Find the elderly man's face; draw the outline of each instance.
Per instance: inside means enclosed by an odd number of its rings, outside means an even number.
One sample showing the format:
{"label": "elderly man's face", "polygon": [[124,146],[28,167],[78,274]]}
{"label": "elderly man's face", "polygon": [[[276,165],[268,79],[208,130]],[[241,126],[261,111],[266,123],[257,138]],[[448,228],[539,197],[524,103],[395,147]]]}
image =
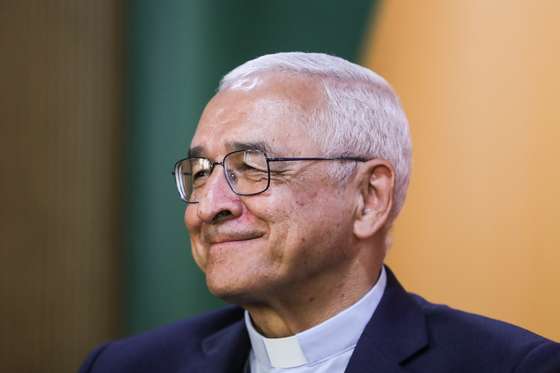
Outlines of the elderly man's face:
{"label": "elderly man's face", "polygon": [[[205,196],[196,204],[187,205],[185,216],[185,222],[190,233],[193,257],[206,275],[208,287],[215,295],[237,303],[261,301],[302,289],[307,285],[337,273],[337,268],[345,263],[352,238],[352,217],[351,188],[334,180],[325,174],[331,162],[271,162],[271,184],[266,192],[253,196],[237,196],[228,186],[221,166],[216,167],[204,187]],[[278,75],[269,75],[251,89],[230,89],[216,95],[206,107],[190,147],[198,148],[204,157],[220,162],[227,153],[256,144],[264,144],[274,152],[268,156],[322,156],[320,149],[308,135],[302,123],[305,113],[321,104],[321,95],[314,83],[308,80]]]}

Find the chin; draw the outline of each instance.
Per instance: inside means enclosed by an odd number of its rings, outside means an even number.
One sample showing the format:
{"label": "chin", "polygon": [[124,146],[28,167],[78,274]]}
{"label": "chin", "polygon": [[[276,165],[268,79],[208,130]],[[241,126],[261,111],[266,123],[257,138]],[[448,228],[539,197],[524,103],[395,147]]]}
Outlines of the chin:
{"label": "chin", "polygon": [[239,288],[230,286],[217,286],[214,284],[207,282],[210,293],[224,301],[228,303],[240,305],[250,302],[250,299],[252,299],[251,292],[246,289]]}
{"label": "chin", "polygon": [[250,276],[247,272],[239,271],[234,272],[230,271],[226,273],[219,271],[219,273],[214,273],[211,269],[206,272],[206,283],[209,290],[212,294],[228,303],[239,304],[253,303],[259,300],[258,294],[264,292],[263,288],[265,288],[264,283],[254,276]]}

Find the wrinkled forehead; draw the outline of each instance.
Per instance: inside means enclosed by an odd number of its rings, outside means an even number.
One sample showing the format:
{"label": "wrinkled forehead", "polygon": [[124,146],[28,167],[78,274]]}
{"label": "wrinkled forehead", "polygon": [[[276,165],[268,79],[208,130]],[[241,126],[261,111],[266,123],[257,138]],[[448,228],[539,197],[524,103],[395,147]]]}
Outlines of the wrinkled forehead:
{"label": "wrinkled forehead", "polygon": [[270,153],[293,151],[304,153],[315,150],[315,141],[311,137],[309,129],[310,120],[315,112],[325,103],[318,83],[306,78],[275,73],[256,77],[259,83],[254,83],[250,89],[245,85],[240,88],[228,88],[217,93],[204,109],[191,144],[191,149],[212,155],[232,151],[231,144],[256,143],[266,147]]}

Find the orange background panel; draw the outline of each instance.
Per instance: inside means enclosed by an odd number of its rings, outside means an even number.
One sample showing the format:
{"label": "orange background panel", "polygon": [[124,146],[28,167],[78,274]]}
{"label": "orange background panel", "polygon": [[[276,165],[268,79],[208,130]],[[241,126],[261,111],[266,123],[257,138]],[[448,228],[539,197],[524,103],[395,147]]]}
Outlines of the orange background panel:
{"label": "orange background panel", "polygon": [[410,121],[414,147],[412,178],[407,202],[394,230],[394,244],[387,260],[406,287],[425,296],[432,301],[501,319],[519,325],[556,340],[560,339],[560,109],[560,81],[560,1],[543,1],[538,3],[501,0],[449,1],[445,0],[405,1],[384,1],[371,30],[362,61],[389,80],[400,96]]}

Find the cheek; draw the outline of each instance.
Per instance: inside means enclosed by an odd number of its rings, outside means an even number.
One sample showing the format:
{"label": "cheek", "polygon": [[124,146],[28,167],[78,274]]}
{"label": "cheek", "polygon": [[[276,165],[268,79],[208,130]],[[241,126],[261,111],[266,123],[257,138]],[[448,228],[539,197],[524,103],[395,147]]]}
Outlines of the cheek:
{"label": "cheek", "polygon": [[260,204],[260,217],[269,223],[271,238],[273,242],[274,256],[280,256],[291,255],[291,251],[295,248],[305,245],[310,226],[313,225],[317,217],[315,212],[317,207],[314,202],[317,198],[318,192],[314,191],[307,191],[303,193],[291,193],[287,195],[276,194],[275,201],[270,201],[266,204]]}
{"label": "cheek", "polygon": [[269,195],[257,196],[247,199],[245,204],[247,208],[248,213],[252,215],[266,227],[267,237],[266,251],[272,261],[277,262],[285,255],[285,247],[289,239],[293,234],[297,226],[298,219],[293,215],[299,210],[294,202],[293,198],[282,195],[279,190],[275,190],[273,195]]}
{"label": "cheek", "polygon": [[294,199],[294,210],[290,217],[294,222],[294,229],[296,230],[298,238],[302,244],[306,241],[319,242],[327,246],[335,244],[335,241],[343,240],[347,235],[351,219],[351,211],[348,204],[340,198],[331,190],[327,190],[316,188],[313,192],[309,192],[304,196]]}

